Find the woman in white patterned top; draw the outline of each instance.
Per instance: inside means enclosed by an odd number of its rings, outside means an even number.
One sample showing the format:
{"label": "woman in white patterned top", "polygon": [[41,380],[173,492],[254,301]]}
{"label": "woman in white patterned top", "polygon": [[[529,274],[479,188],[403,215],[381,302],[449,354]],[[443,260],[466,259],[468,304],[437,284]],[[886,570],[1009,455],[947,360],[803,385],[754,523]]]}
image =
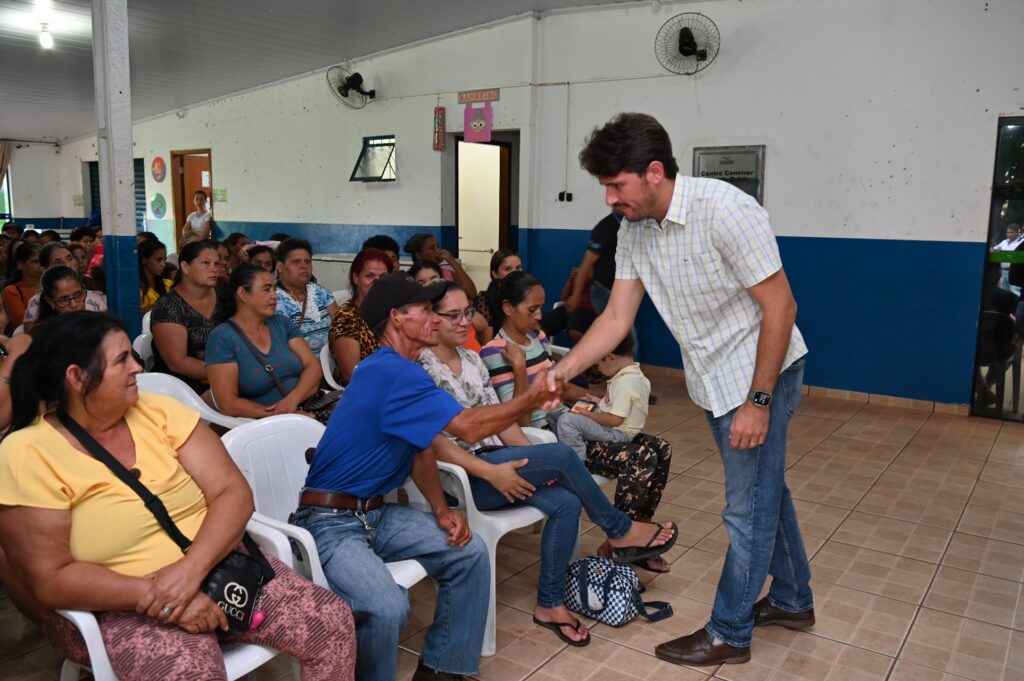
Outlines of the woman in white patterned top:
{"label": "woman in white patterned top", "polygon": [[[558,443],[532,445],[520,427],[516,423],[493,437],[470,444],[448,435],[459,445],[435,449],[438,459],[462,466],[470,476],[471,493],[478,508],[485,511],[521,504],[536,507],[548,516],[541,544],[541,567],[533,622],[554,632],[562,642],[579,647],[590,643],[589,631],[565,607],[561,596],[565,572],[577,538],[580,508],[586,508],[589,518],[607,534],[617,560],[630,563],[632,558],[653,558],[673,546],[678,529],[673,525],[634,521],[612,505],[570,446]],[[439,345],[424,349],[419,361],[438,386],[444,389],[466,408],[499,403],[485,366],[479,356],[463,347],[475,312],[465,292],[453,282],[448,282],[445,296],[434,306],[442,320],[438,330]],[[649,548],[641,548],[649,540]]]}

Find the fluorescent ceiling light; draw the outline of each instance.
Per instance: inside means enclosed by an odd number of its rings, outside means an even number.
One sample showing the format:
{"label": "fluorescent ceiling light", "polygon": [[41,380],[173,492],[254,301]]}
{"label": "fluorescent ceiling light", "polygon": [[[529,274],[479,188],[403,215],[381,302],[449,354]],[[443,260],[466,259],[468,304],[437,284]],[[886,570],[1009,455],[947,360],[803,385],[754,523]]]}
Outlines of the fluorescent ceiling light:
{"label": "fluorescent ceiling light", "polygon": [[39,36],[39,45],[45,49],[52,49],[54,45],[53,36],[49,31],[47,22],[43,22],[41,25],[41,30]]}

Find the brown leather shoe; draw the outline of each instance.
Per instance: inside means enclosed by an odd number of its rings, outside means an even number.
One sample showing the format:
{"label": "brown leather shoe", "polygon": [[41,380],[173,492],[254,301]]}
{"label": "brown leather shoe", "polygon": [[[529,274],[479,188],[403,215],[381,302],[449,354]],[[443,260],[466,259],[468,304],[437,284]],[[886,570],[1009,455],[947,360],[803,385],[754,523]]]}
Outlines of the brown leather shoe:
{"label": "brown leather shoe", "polygon": [[436,670],[426,666],[421,657],[417,668],[412,678],[412,681],[464,681],[467,677],[460,675],[452,674]]}
{"label": "brown leather shoe", "polygon": [[702,628],[692,634],[659,644],[655,649],[655,656],[659,659],[676,664],[699,666],[717,665],[722,663],[729,664],[746,663],[750,658],[750,647],[740,648],[731,646],[724,642],[715,643],[713,637]]}
{"label": "brown leather shoe", "polygon": [[753,608],[755,626],[777,625],[797,630],[807,629],[815,625],[815,617],[813,608],[800,612],[788,612],[775,607],[771,604],[766,596],[756,603]]}

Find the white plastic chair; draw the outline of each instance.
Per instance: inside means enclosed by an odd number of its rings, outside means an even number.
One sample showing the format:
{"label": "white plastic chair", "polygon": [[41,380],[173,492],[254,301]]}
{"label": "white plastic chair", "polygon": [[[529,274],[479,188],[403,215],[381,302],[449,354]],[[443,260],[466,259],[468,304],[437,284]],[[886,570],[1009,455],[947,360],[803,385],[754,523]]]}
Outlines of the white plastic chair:
{"label": "white plastic chair", "polygon": [[[301,553],[301,564],[297,564],[296,570],[310,578],[314,583],[329,588],[312,535],[305,529],[287,523],[288,517],[294,511],[308,471],[305,455],[306,450],[317,445],[325,430],[323,425],[308,417],[295,414],[286,414],[261,419],[232,430],[223,436],[222,440],[230,455],[252,488],[257,518],[282,532],[296,543]],[[407,589],[425,577],[427,573],[416,560],[405,560],[386,564],[396,582]]]}
{"label": "white plastic chair", "polygon": [[134,339],[132,345],[134,350],[140,357],[145,371],[151,371],[154,364],[153,337],[151,333],[145,332]]}
{"label": "white plastic chair", "polygon": [[340,390],[345,389],[334,379],[333,370],[337,367],[336,362],[331,352],[329,343],[320,350],[319,357],[325,381],[335,390]]}
{"label": "white plastic chair", "polygon": [[204,422],[211,423],[230,429],[252,422],[254,419],[224,415],[210,406],[185,383],[176,377],[166,374],[155,372],[137,374],[136,379],[140,390],[163,395],[176,399],[191,408],[199,412],[201,418]]}
{"label": "white plastic chair", "polygon": [[[86,644],[90,661],[89,668],[96,681],[118,681],[104,646],[98,623],[92,612],[76,610],[59,610],[58,612],[77,627]],[[279,654],[277,649],[253,644],[233,643],[221,645],[228,678],[233,680],[243,677],[266,663]],[[286,536],[254,517],[248,522],[247,530],[264,552],[277,558],[289,566],[293,566],[294,562],[289,543]],[[60,681],[78,681],[83,667],[69,660],[64,660],[60,676]],[[298,669],[294,675],[298,679]]]}
{"label": "white plastic chair", "polygon": [[144,334],[152,334],[151,325],[151,311],[147,311],[142,317],[141,324],[141,332]]}
{"label": "white plastic chair", "polygon": [[343,289],[332,292],[336,302],[339,307],[351,299],[351,291],[348,289]]}
{"label": "white plastic chair", "polygon": [[14,329],[12,333],[12,336],[17,335],[24,333],[25,333],[25,325],[21,324]]}

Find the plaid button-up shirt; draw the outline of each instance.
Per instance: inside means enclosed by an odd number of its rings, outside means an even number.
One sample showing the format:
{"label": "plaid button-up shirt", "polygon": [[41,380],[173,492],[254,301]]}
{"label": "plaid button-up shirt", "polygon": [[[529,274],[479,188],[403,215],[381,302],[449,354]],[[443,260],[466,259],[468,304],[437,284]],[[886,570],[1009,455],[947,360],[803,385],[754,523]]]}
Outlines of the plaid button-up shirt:
{"label": "plaid button-up shirt", "polygon": [[[762,310],[746,290],[783,268],[767,212],[753,198],[726,182],[676,175],[673,198],[665,219],[660,223],[651,218],[637,222],[622,220],[616,257],[616,279],[639,279],[680,347],[690,399],[719,417],[741,405],[747,398],[753,378]],[[783,370],[805,354],[808,350],[799,331],[794,324]]]}

